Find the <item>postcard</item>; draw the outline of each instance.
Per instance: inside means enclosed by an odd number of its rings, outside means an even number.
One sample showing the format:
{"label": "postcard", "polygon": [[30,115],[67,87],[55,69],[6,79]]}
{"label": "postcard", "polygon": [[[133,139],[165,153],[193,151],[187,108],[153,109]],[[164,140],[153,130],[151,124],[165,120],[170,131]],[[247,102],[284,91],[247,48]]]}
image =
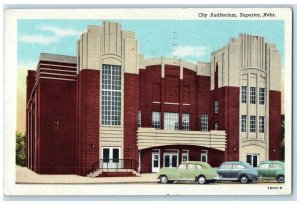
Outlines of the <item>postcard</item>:
{"label": "postcard", "polygon": [[6,195],[290,195],[292,191],[292,119],[291,115],[292,99],[292,8],[159,8],[125,9],[9,9],[5,11],[4,124],[4,190]]}

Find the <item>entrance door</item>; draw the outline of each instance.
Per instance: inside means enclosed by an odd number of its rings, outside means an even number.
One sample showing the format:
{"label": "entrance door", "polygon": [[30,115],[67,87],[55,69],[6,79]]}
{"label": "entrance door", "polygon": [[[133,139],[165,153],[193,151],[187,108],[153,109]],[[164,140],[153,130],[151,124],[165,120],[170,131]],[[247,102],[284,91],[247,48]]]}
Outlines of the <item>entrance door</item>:
{"label": "entrance door", "polygon": [[259,163],[259,155],[257,154],[247,154],[246,157],[247,163],[248,163],[254,167],[258,167],[257,166]]}
{"label": "entrance door", "polygon": [[155,173],[159,171],[160,165],[160,154],[158,153],[152,153],[152,172],[156,172]]}
{"label": "entrance door", "polygon": [[165,153],[164,156],[164,167],[177,167],[178,165],[178,154],[176,153]]}
{"label": "entrance door", "polygon": [[112,169],[122,168],[122,163],[120,161],[120,148],[118,147],[103,147],[102,150],[102,159],[100,163],[100,166],[105,169],[107,169],[114,168]]}

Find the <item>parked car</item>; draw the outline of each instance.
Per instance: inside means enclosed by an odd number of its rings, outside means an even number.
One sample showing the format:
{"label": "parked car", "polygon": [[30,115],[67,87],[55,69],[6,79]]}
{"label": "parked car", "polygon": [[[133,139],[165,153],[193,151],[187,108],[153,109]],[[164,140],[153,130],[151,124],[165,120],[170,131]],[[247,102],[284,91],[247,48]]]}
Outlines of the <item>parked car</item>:
{"label": "parked car", "polygon": [[236,161],[228,161],[230,162],[225,162],[221,164],[219,168],[216,169],[219,176],[218,180],[224,180],[239,181],[244,184],[258,179],[258,171],[249,164],[244,162]]}
{"label": "parked car", "polygon": [[157,177],[160,181],[162,183],[170,183],[176,181],[195,181],[199,183],[200,184],[204,184],[214,180],[217,176],[216,172],[209,164],[205,162],[195,161],[185,161],[187,162],[182,162],[178,167],[174,168],[161,168],[159,172],[157,173]]}
{"label": "parked car", "polygon": [[280,161],[264,161],[266,162],[262,162],[258,165],[257,170],[260,176],[264,178],[274,178],[280,183],[284,183],[285,179],[285,163]]}

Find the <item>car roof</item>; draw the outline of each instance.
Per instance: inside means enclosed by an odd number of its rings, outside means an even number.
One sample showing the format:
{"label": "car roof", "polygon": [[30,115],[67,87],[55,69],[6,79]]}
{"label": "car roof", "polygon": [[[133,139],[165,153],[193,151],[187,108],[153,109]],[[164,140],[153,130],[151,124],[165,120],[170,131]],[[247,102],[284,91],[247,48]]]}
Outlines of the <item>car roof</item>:
{"label": "car roof", "polygon": [[186,161],[181,163],[182,164],[198,164],[206,167],[210,167],[210,165],[208,163],[200,161]]}
{"label": "car roof", "polygon": [[248,167],[251,167],[251,165],[245,162],[239,161],[228,161],[221,164],[231,164],[232,165],[241,164]]}
{"label": "car roof", "polygon": [[271,163],[275,163],[284,164],[284,162],[280,161],[274,161],[276,160],[272,161],[273,160],[269,161],[262,161],[258,164],[264,164]]}

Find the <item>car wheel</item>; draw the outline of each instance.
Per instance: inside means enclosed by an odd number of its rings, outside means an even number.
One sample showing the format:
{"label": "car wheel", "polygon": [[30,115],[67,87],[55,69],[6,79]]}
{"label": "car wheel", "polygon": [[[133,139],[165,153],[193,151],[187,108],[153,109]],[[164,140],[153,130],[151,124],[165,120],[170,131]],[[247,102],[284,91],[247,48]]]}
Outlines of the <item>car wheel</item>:
{"label": "car wheel", "polygon": [[277,182],[282,183],[286,182],[285,181],[285,179],[283,175],[281,175],[277,177]]}
{"label": "car wheel", "polygon": [[198,183],[201,184],[205,184],[206,182],[206,178],[203,176],[199,176],[198,179]]}
{"label": "car wheel", "polygon": [[248,177],[246,175],[242,175],[244,176],[241,176],[239,181],[244,184],[248,183],[249,181]]}
{"label": "car wheel", "polygon": [[160,181],[163,185],[164,184],[168,183],[168,177],[164,175],[160,176]]}

